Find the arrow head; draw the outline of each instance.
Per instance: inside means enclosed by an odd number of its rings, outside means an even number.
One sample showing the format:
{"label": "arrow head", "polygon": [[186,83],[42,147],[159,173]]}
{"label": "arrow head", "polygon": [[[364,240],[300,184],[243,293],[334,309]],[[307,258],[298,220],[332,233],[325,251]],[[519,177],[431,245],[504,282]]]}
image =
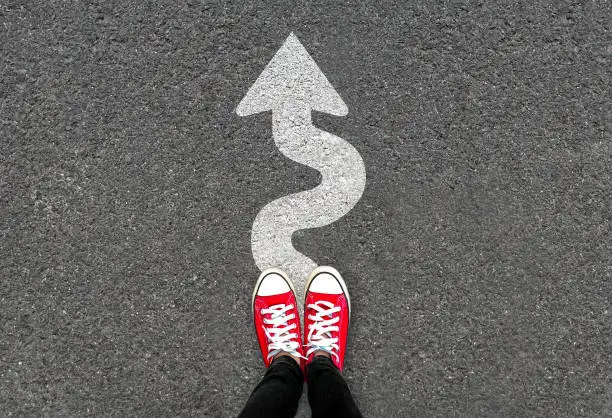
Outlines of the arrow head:
{"label": "arrow head", "polygon": [[291,33],[239,104],[235,112],[240,116],[246,116],[266,111],[279,109],[285,104],[309,108],[313,110],[344,117],[349,111],[346,105],[315,62],[295,35]]}

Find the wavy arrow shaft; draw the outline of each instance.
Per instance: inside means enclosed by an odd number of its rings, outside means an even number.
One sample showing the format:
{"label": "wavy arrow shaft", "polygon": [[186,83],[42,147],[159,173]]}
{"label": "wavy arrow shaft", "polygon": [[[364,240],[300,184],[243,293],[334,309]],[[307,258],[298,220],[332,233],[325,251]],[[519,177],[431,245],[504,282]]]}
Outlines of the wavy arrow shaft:
{"label": "wavy arrow shaft", "polygon": [[[315,169],[322,174],[322,183],[313,189],[285,196],[269,203],[259,212],[253,225],[251,243],[254,259],[259,268],[279,267],[286,271],[293,279],[303,287],[304,278],[316,267],[316,263],[306,256],[295,250],[292,244],[292,236],[295,231],[325,226],[339,219],[352,209],[359,200],[365,188],[366,176],[363,160],[355,148],[343,139],[313,126],[311,118],[311,110],[298,104],[285,104],[281,110],[273,111],[273,134],[276,145],[285,156],[297,162]],[[299,288],[297,292],[302,293],[303,288]]]}

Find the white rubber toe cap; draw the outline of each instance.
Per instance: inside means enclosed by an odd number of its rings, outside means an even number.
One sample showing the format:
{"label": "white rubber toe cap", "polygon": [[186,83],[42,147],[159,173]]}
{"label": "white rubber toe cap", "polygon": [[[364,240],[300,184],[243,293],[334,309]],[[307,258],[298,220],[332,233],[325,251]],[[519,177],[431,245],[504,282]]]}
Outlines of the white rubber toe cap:
{"label": "white rubber toe cap", "polygon": [[286,293],[291,290],[290,286],[284,278],[280,274],[274,273],[270,273],[264,277],[261,283],[257,292],[257,295],[262,296],[268,296]]}
{"label": "white rubber toe cap", "polygon": [[336,278],[332,274],[328,273],[321,273],[314,277],[310,285],[308,290],[313,292],[327,294],[342,294],[343,290],[340,284]]}

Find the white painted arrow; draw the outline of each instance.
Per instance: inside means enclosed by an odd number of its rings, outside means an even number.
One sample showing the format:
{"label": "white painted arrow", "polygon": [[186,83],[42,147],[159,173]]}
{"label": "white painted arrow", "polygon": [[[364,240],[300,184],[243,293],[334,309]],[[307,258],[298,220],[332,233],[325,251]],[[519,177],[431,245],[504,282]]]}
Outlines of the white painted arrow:
{"label": "white painted arrow", "polygon": [[313,189],[285,196],[266,205],[257,215],[252,230],[251,243],[254,260],[259,268],[279,267],[287,272],[296,283],[298,293],[303,294],[305,278],[317,264],[293,248],[291,235],[298,230],[325,226],[335,221],[350,211],[359,200],[365,187],[366,176],[364,163],[356,149],[340,137],[316,128],[311,121],[311,110],[344,117],[348,112],[346,105],[295,35],[292,32],[236,108],[237,115],[246,116],[271,110],[273,114],[273,134],[276,145],[286,157],[317,170],[322,174],[322,183]]}

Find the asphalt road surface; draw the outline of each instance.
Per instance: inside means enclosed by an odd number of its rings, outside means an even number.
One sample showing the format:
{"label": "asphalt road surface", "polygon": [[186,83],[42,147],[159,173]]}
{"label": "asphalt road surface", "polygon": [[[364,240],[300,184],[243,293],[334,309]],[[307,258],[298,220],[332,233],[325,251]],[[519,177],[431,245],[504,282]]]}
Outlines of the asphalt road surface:
{"label": "asphalt road surface", "polygon": [[[270,113],[238,118],[235,107],[292,30],[299,38],[348,106],[347,117],[314,114],[315,125],[352,143],[364,160],[367,176],[366,192],[348,215],[329,226],[295,233],[294,246],[320,264],[331,264],[343,273],[354,300],[345,376],[361,410],[369,417],[448,416],[612,416],[612,104],[612,2],[507,2],[285,2],[5,1],[0,4],[0,416],[235,416],[264,372],[251,321],[251,291],[259,272],[251,256],[250,235],[255,216],[263,206],[276,198],[317,186],[320,174],[283,156],[272,141]],[[306,401],[298,416],[309,416]]]}

